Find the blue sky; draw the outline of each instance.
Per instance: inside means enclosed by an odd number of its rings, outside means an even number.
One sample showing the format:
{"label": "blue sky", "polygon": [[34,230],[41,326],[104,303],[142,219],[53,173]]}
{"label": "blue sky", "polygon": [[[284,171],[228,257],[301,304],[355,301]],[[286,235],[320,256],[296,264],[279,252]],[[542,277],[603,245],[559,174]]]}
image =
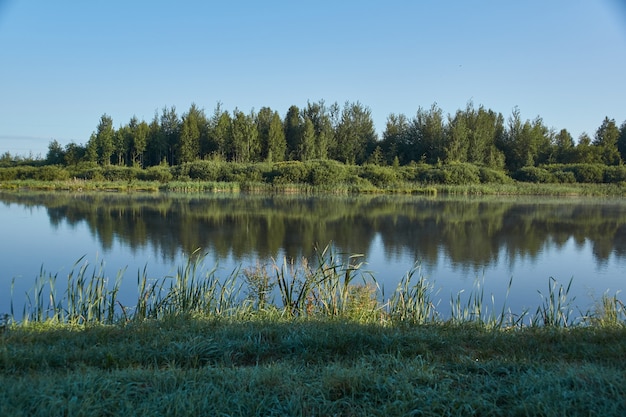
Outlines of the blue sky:
{"label": "blue sky", "polygon": [[219,100],[228,111],[238,108],[246,112],[268,106],[284,115],[290,105],[305,106],[308,101],[347,102],[359,101],[370,108],[377,131],[382,134],[388,114],[401,113],[412,118],[420,106],[428,108],[435,102],[448,114],[472,102],[502,113],[507,119],[517,105],[524,120],[541,116],[548,127],[567,128],[576,139],[584,131],[592,136],[606,115],[620,124],[626,120],[626,10],[623,0],[417,1],[381,0],[296,2],[292,1],[134,1],[0,0],[0,153],[45,155],[49,141],[86,143],[103,113],[109,114],[118,128],[134,115],[149,122],[163,106],[176,106],[180,116],[193,102],[210,114]]}

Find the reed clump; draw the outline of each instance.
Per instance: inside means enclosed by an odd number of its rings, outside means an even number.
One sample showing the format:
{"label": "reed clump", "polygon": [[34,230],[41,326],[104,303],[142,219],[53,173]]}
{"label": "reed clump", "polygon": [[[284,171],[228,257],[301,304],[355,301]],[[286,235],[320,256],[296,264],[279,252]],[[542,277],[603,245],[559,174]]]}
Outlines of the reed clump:
{"label": "reed clump", "polygon": [[461,325],[470,323],[488,329],[504,329],[528,327],[619,326],[626,324],[624,304],[615,296],[604,295],[593,311],[575,315],[574,298],[570,294],[572,280],[565,286],[550,277],[547,293],[538,292],[542,302],[535,311],[512,312],[505,304],[512,284],[510,279],[506,296],[497,309],[493,294],[489,297],[485,294],[483,281],[477,279],[472,289],[451,296],[449,312],[442,311],[434,284],[421,275],[419,263],[410,269],[390,294],[380,287],[374,275],[365,269],[363,255],[338,253],[330,243],[311,258],[303,258],[299,261],[285,259],[245,268],[240,267],[223,277],[218,276],[218,267],[206,268],[204,255],[198,251],[191,254],[172,276],[150,278],[146,268],[137,272],[137,297],[135,303],[123,304],[118,296],[125,271],[119,271],[113,280],[104,272],[104,262],[92,266],[82,256],[68,274],[61,293],[58,274],[48,274],[42,267],[31,291],[25,295],[25,302],[19,314],[13,292],[7,323],[22,323],[111,324],[167,318],[173,316],[223,318],[254,316],[316,319],[320,318],[343,319],[384,325],[409,324],[419,325],[432,323]]}

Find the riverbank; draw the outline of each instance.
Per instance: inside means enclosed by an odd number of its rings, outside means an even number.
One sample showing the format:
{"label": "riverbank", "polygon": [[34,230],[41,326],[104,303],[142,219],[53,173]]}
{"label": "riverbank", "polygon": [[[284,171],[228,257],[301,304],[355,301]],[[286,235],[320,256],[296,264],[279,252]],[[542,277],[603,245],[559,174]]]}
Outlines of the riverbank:
{"label": "riverbank", "polygon": [[201,415],[225,415],[238,416],[271,415],[307,416],[318,415],[382,416],[421,415],[430,416],[453,415],[585,416],[589,415],[618,416],[626,413],[626,387],[623,380],[626,370],[626,326],[558,328],[490,329],[473,324],[383,325],[336,319],[282,319],[274,315],[231,319],[172,317],[124,324],[79,326],[44,323],[4,327],[0,334],[0,416]]}
{"label": "riverbank", "polygon": [[354,184],[337,184],[332,186],[301,184],[279,184],[202,181],[174,181],[163,183],[156,181],[112,181],[78,180],[49,181],[35,180],[12,180],[0,182],[0,190],[68,191],[77,192],[92,191],[115,192],[200,192],[204,193],[227,192],[247,192],[301,194],[409,194],[434,196],[439,195],[489,195],[560,196],[604,196],[621,197],[626,196],[626,187],[619,184],[548,184],[517,182],[505,184],[482,184],[452,185],[438,184],[422,185],[411,183],[406,183],[377,187],[370,183]]}

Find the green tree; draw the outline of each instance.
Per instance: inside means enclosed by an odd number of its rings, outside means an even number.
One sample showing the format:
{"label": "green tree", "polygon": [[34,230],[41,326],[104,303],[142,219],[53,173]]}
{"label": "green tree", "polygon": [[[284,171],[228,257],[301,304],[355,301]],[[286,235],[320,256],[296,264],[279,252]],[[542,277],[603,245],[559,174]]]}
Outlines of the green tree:
{"label": "green tree", "polygon": [[117,161],[116,164],[119,166],[125,165],[126,160],[126,156],[128,152],[130,145],[130,128],[127,124],[126,126],[122,126],[115,132],[114,139],[114,156]]}
{"label": "green tree", "polygon": [[113,127],[113,122],[111,117],[106,114],[102,115],[95,134],[92,138],[94,139],[95,149],[97,156],[97,161],[102,165],[110,165],[112,156],[115,150],[115,131]]}
{"label": "green tree", "polygon": [[230,137],[232,120],[229,112],[223,110],[221,102],[218,102],[215,107],[212,115],[208,122],[207,140],[204,146],[204,155],[215,157],[225,160],[231,152],[230,147],[232,141]]}
{"label": "green tree", "polygon": [[618,140],[620,136],[620,131],[616,124],[614,119],[610,119],[606,116],[601,125],[597,130],[592,144],[598,148],[599,153],[601,156],[601,162],[607,165],[617,165],[622,162],[620,152],[618,148]]}
{"label": "green tree", "polygon": [[561,129],[554,137],[554,143],[555,153],[554,151],[555,162],[565,164],[574,162],[574,141],[570,133],[565,129]]}
{"label": "green tree", "polygon": [[73,142],[71,142],[66,145],[64,153],[65,153],[64,160],[65,165],[76,165],[80,162],[85,159],[86,155],[86,148]]}
{"label": "green tree", "polygon": [[182,124],[181,122],[177,151],[177,160],[179,164],[200,159],[201,143],[207,135],[207,120],[203,110],[199,109],[193,102],[190,108],[182,117]]}
{"label": "green tree", "polygon": [[167,152],[167,145],[165,135],[161,128],[158,112],[157,111],[148,127],[148,132],[146,140],[146,151],[145,166],[154,166],[158,165],[166,158]]}
{"label": "green tree", "polygon": [[316,155],[315,142],[316,135],[315,134],[315,130],[312,120],[306,117],[304,124],[302,128],[301,141],[299,145],[298,152],[298,159],[302,161],[306,161],[312,159],[314,159]]}
{"label": "green tree", "polygon": [[260,149],[260,160],[268,160],[269,144],[269,137],[271,122],[272,122],[273,112],[270,107],[262,107],[256,115],[255,121],[257,129]]}
{"label": "green tree", "polygon": [[405,115],[401,114],[397,115],[392,113],[387,118],[385,131],[383,133],[383,138],[380,145],[386,161],[389,163],[393,164],[393,161],[401,162],[405,164],[409,162],[408,151],[409,122]]}
{"label": "green tree", "polygon": [[300,147],[302,131],[302,121],[300,111],[298,107],[292,104],[289,108],[284,121],[284,131],[287,147],[287,159],[294,160],[300,159],[298,154]]}
{"label": "green tree", "polygon": [[599,147],[592,145],[592,141],[588,134],[582,133],[579,138],[577,144],[573,153],[574,157],[572,162],[578,163],[591,164],[596,164],[601,162],[601,156],[599,152]]}
{"label": "green tree", "polygon": [[626,162],[626,121],[624,121],[621,126],[620,129],[620,135],[618,139],[618,149],[620,153],[621,159]]}
{"label": "green tree", "polygon": [[287,147],[283,124],[279,114],[275,111],[272,116],[271,122],[269,127],[268,136],[267,154],[266,158],[268,162],[279,162],[284,161]]}
{"label": "green tree", "polygon": [[254,114],[246,115],[241,111],[236,109],[233,113],[233,117],[230,134],[232,154],[232,160],[236,162],[251,162],[258,161],[258,157],[260,150],[260,145],[258,139],[258,133],[256,125],[254,121],[255,117]]}
{"label": "green tree", "polygon": [[176,112],[175,105],[170,108],[164,107],[161,114],[160,121],[161,134],[163,135],[164,143],[166,147],[166,157],[169,164],[173,165],[177,163],[175,156],[175,153],[178,145],[180,130],[180,120]]}
{"label": "green tree", "polygon": [[377,144],[377,138],[372,119],[370,109],[357,102],[355,103],[346,103],[343,108],[336,135],[337,141],[337,151],[335,157],[336,159],[345,163],[356,164],[361,164],[365,162]]}
{"label": "green tree", "polygon": [[146,122],[144,121],[139,122],[136,116],[133,116],[130,120],[127,126],[128,126],[127,133],[128,137],[127,141],[128,151],[130,155],[130,163],[133,165],[143,166],[143,155],[146,149],[150,128]]}
{"label": "green tree", "polygon": [[316,159],[327,159],[329,150],[330,144],[334,142],[334,132],[331,119],[330,109],[326,107],[324,100],[320,100],[319,102],[315,103],[308,102],[306,107],[303,112],[304,118],[312,121],[314,129],[314,153],[312,157]]}
{"label": "green tree", "polygon": [[54,140],[49,143],[48,150],[46,156],[46,163],[50,165],[57,165],[64,164],[65,160],[65,152],[62,146],[57,140]]}

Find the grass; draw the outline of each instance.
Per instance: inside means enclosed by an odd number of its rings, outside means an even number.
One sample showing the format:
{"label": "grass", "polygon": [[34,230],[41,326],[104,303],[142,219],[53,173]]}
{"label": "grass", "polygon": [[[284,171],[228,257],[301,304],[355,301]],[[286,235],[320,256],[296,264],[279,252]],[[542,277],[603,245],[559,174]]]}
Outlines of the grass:
{"label": "grass", "polygon": [[137,273],[138,300],[135,306],[122,306],[117,297],[119,277],[109,283],[100,265],[90,267],[82,258],[67,276],[67,288],[61,297],[56,292],[58,279],[42,270],[20,320],[13,312],[0,320],[0,416],[202,415],[257,416],[277,415],[294,416],[514,415],[523,416],[625,415],[626,409],[626,310],[618,297],[606,294],[593,310],[576,317],[567,287],[552,278],[536,312],[514,316],[503,307],[499,312],[486,299],[480,280],[469,293],[452,297],[448,316],[439,311],[434,286],[419,275],[419,264],[409,271],[390,294],[385,294],[363,267],[361,256],[338,254],[328,245],[311,260],[277,262],[235,270],[225,278],[216,277],[216,270],[204,268],[202,253],[193,253],[171,278],[149,279],[145,269]]}
{"label": "grass", "polygon": [[426,184],[411,182],[400,182],[377,187],[366,181],[334,184],[330,186],[324,185],[270,183],[258,182],[226,182],[187,180],[173,180],[165,183],[138,180],[122,181],[88,180],[70,179],[53,181],[35,180],[14,180],[0,181],[0,189],[9,190],[25,189],[47,191],[106,191],[129,192],[137,191],[150,192],[243,192],[274,192],[290,194],[310,194],[314,193],[335,194],[414,194],[434,196],[439,195],[535,195],[558,196],[626,196],[626,189],[623,184],[566,184],[513,182],[506,184],[489,183],[460,185]]}

